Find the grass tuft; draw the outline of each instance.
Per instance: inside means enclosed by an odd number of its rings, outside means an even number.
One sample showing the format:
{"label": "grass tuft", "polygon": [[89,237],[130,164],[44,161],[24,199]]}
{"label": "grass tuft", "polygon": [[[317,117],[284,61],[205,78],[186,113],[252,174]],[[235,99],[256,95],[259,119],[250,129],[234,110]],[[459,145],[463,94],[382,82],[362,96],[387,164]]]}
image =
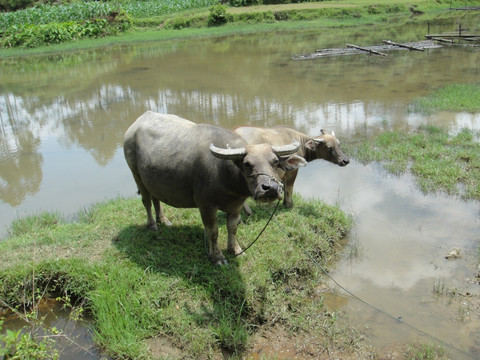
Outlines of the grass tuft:
{"label": "grass tuft", "polygon": [[445,349],[441,346],[433,344],[426,344],[416,343],[412,345],[409,345],[405,354],[405,359],[412,360],[436,360],[447,359],[446,353]]}

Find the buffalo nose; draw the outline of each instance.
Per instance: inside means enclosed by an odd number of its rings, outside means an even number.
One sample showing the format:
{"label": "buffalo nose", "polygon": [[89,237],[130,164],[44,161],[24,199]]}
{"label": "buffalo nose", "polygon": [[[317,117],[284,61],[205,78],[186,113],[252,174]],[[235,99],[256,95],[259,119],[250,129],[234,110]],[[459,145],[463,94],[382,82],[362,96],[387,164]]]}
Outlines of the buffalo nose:
{"label": "buffalo nose", "polygon": [[265,183],[261,185],[262,190],[266,192],[271,191],[277,191],[278,187],[278,185],[274,182],[268,182],[270,183]]}
{"label": "buffalo nose", "polygon": [[350,160],[347,158],[348,159],[343,159],[342,162],[343,167],[344,166],[349,164]]}

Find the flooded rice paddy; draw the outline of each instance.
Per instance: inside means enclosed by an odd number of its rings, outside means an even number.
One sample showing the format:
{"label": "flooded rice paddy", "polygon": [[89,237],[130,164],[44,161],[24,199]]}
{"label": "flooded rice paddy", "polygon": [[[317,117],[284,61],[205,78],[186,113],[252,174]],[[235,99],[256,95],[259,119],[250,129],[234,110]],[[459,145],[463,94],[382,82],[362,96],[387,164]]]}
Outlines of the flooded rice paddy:
{"label": "flooded rice paddy", "polygon": [[[6,237],[8,225],[16,218],[45,211],[58,212],[73,220],[77,211],[99,201],[118,196],[135,196],[136,188],[123,156],[123,134],[130,124],[146,110],[175,114],[194,121],[216,124],[230,128],[245,124],[264,126],[287,125],[312,135],[318,134],[321,128],[334,131],[342,142],[369,137],[389,129],[409,131],[422,124],[436,125],[453,132],[464,127],[480,130],[480,114],[452,113],[426,115],[410,112],[412,101],[434,89],[453,83],[475,83],[480,77],[480,51],[473,47],[447,47],[420,52],[397,51],[386,57],[363,55],[293,62],[292,54],[307,53],[323,47],[342,47],[345,43],[372,44],[408,29],[403,28],[378,31],[335,30],[331,35],[308,31],[146,43],[95,50],[0,61],[0,235]],[[452,290],[464,294],[480,295],[480,287],[475,276],[480,235],[480,214],[478,201],[464,201],[441,194],[423,194],[409,175],[391,176],[378,164],[363,165],[354,160],[345,169],[319,160],[300,170],[295,190],[305,196],[337,204],[355,216],[355,225],[341,261],[331,274],[337,282],[363,300],[359,301],[332,283],[338,292],[338,307],[345,309],[376,346],[381,347],[418,340],[443,342],[453,359],[480,358],[480,311],[467,302],[453,305],[447,298],[434,295]],[[457,15],[435,31],[451,31],[459,21],[472,21]],[[453,248],[462,250],[462,258],[448,261],[444,256]],[[407,30],[422,40],[427,27],[419,26]]]}

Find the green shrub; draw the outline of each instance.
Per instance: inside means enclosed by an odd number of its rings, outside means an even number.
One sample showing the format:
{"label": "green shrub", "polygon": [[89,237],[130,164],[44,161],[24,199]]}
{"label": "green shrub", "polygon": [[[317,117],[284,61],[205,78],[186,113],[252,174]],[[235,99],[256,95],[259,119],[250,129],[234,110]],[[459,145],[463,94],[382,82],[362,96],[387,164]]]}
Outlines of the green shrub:
{"label": "green shrub", "polygon": [[173,29],[177,30],[189,27],[190,25],[190,19],[187,17],[183,16],[179,16],[172,19],[167,20],[163,26],[167,29]]}
{"label": "green shrub", "polygon": [[0,0],[0,11],[15,11],[17,10],[26,8],[34,5],[36,1],[34,0]]}
{"label": "green shrub", "polygon": [[283,4],[292,3],[292,1],[288,0],[263,0],[262,3],[266,5],[275,4]]}
{"label": "green shrub", "polygon": [[257,12],[245,13],[235,14],[234,17],[234,21],[250,23],[272,22],[276,20],[275,14],[271,11],[267,11],[265,12]]}
{"label": "green shrub", "polygon": [[227,20],[226,6],[219,4],[215,5],[210,6],[210,12],[208,18],[208,26],[217,26],[225,24]]}
{"label": "green shrub", "polygon": [[125,31],[132,26],[132,21],[124,11],[113,11],[105,17],[83,21],[55,22],[37,25],[29,24],[22,26],[14,25],[0,33],[0,47],[15,47],[19,46],[28,47],[35,47],[48,44],[54,44],[89,37],[101,37],[109,35],[113,35]]}
{"label": "green shrub", "polygon": [[86,2],[82,3],[76,3],[61,5],[40,5],[30,8],[13,12],[0,13],[0,28],[7,28],[14,25],[21,26],[29,24],[38,25],[52,23],[60,23],[72,21],[83,21],[89,19],[106,17],[115,12],[121,12],[122,8],[111,3],[97,2]]}
{"label": "green shrub", "polygon": [[173,0],[144,0],[140,1],[128,1],[122,2],[122,6],[128,14],[135,18],[147,18],[157,16],[161,16],[174,13],[185,10],[206,8],[210,6],[218,3],[218,0],[187,0],[183,1]]}
{"label": "green shrub", "polygon": [[257,5],[262,3],[262,1],[260,0],[229,0],[224,2],[228,3],[231,6],[235,7],[239,7]]}

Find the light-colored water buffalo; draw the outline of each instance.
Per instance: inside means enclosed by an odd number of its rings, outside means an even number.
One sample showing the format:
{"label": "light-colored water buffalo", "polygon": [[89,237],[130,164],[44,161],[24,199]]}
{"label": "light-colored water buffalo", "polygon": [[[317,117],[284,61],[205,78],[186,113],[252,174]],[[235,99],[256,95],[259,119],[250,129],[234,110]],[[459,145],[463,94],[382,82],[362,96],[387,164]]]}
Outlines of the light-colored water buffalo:
{"label": "light-colored water buffalo", "polygon": [[[330,133],[322,129],[320,135],[313,137],[287,127],[262,128],[251,126],[242,126],[234,129],[234,132],[242,137],[247,143],[251,144],[268,143],[274,145],[296,141],[300,141],[300,147],[296,154],[305,158],[307,162],[319,159],[323,159],[340,166],[345,166],[349,163],[349,159],[342,151],[339,146],[340,142],[335,136],[335,132]],[[294,183],[299,169],[285,173],[280,172],[279,175],[285,185],[285,192],[283,204],[289,208],[293,207],[293,201],[292,199]]]}
{"label": "light-colored water buffalo", "polygon": [[[299,148],[299,143],[289,142],[280,147],[267,144],[250,145],[232,131],[216,126],[204,124],[197,124],[174,115],[161,114],[148,111],[138,118],[127,130],[124,137],[124,151],[126,160],[131,170],[147,213],[147,228],[157,230],[157,222],[171,225],[162,211],[161,202],[180,208],[199,208],[209,244],[209,256],[214,264],[226,264],[226,260],[217,243],[218,234],[217,211],[221,210],[227,213],[228,251],[238,255],[242,251],[235,237],[243,203],[250,196],[261,201],[270,201],[281,198],[282,185],[278,177],[278,169],[289,172],[307,164],[301,156],[293,155]],[[153,219],[151,207],[153,201],[157,218]]]}

